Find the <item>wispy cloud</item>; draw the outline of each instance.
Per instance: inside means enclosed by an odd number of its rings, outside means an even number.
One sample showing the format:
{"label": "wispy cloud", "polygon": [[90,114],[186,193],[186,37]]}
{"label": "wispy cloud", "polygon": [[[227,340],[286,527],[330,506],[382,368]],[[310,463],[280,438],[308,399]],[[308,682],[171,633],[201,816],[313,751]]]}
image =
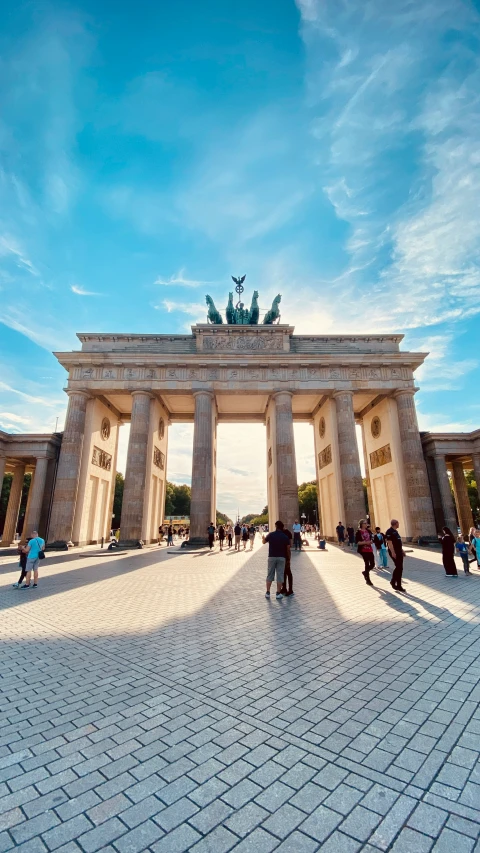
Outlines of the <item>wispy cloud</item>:
{"label": "wispy cloud", "polygon": [[170,286],[174,286],[196,288],[203,285],[212,285],[214,282],[204,280],[190,279],[185,277],[185,270],[181,269],[179,272],[168,278],[164,278],[160,276],[154,281],[154,285]]}
{"label": "wispy cloud", "polygon": [[19,243],[13,236],[4,234],[0,236],[0,257],[14,256],[13,257],[17,266],[25,270],[34,276],[39,277],[40,274]]}
{"label": "wispy cloud", "polygon": [[98,292],[90,291],[85,289],[79,285],[71,285],[70,290],[75,294],[82,296],[101,296],[104,295]]}
{"label": "wispy cloud", "polygon": [[63,400],[54,400],[43,397],[38,397],[24,392],[11,386],[4,382],[0,381],[0,390],[12,393],[26,400],[30,403],[38,404],[53,408],[58,408],[59,404],[64,405],[65,401]]}
{"label": "wispy cloud", "polygon": [[0,412],[0,418],[4,419],[8,419],[10,421],[20,424],[27,424],[31,422],[31,418],[23,417],[13,413],[9,412]]}

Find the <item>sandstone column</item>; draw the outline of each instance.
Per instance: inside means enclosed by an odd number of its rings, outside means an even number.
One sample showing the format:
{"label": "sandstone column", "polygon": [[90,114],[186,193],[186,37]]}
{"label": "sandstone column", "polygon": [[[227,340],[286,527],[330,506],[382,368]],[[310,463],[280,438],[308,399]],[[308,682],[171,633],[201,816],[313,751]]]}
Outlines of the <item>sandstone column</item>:
{"label": "sandstone column", "polygon": [[36,461],[35,471],[32,475],[32,480],[29,493],[22,536],[22,542],[34,530],[38,531],[44,495],[49,459],[46,457],[39,457]]}
{"label": "sandstone column", "polygon": [[25,464],[16,464],[11,486],[5,521],[2,539],[2,546],[8,546],[14,541],[18,520],[23,488],[25,471]]}
{"label": "sandstone column", "polygon": [[[464,473],[463,461],[454,461],[452,464],[452,477],[460,529],[463,534],[467,535],[469,530],[473,523],[473,518],[468,493],[467,485]],[[456,526],[451,530],[456,535]]]}
{"label": "sandstone column", "polygon": [[106,518],[104,537],[106,542],[109,542],[110,538],[110,532],[112,528],[112,522],[113,508],[115,496],[115,492],[117,467],[118,447],[121,422],[119,419],[116,424],[117,434],[116,432],[115,449],[113,456],[112,465],[113,476],[107,511],[108,511],[107,520]]}
{"label": "sandstone column", "polygon": [[190,528],[189,547],[201,547],[208,544],[207,528],[212,520],[216,524],[216,518],[212,516],[214,495],[215,461],[214,457],[215,447],[215,427],[216,419],[214,394],[208,391],[194,391],[195,405],[191,491]]}
{"label": "sandstone column", "polygon": [[353,391],[335,391],[333,397],[336,403],[339,458],[342,483],[345,518],[341,520],[345,526],[351,526],[356,529],[361,518],[365,518],[366,512],[358,446],[356,437],[355,420],[353,405]]}
{"label": "sandstone column", "polygon": [[449,527],[456,534],[457,524],[454,501],[449,480],[446,461],[444,455],[434,455],[436,476],[439,489],[442,507],[443,519],[443,526]]}
{"label": "sandstone column", "polygon": [[410,389],[396,391],[394,395],[397,401],[398,420],[406,484],[412,527],[412,538],[416,540],[422,537],[437,539],[432,501],[417,419],[414,398],[415,391]]}
{"label": "sandstone column", "polygon": [[276,486],[278,517],[284,524],[290,528],[294,521],[299,519],[298,488],[293,423],[292,400],[292,392],[282,391],[274,394],[275,406],[276,472]]}
{"label": "sandstone column", "polygon": [[361,428],[362,436],[362,443],[364,460],[366,483],[367,487],[368,509],[371,527],[374,531],[375,523],[374,505],[371,484],[369,460],[367,450],[364,422],[362,418]]}
{"label": "sandstone column", "polygon": [[65,549],[71,542],[83,448],[86,411],[87,405],[90,395],[82,391],[68,392],[69,400],[57,472],[51,516],[50,520],[48,541],[52,547]]}
{"label": "sandstone column", "polygon": [[1,494],[3,483],[4,476],[5,474],[6,460],[4,456],[0,456],[0,494]]}
{"label": "sandstone column", "polygon": [[129,548],[135,547],[141,538],[145,493],[150,414],[150,403],[152,396],[149,391],[132,391],[133,402],[132,406],[131,421],[122,508],[120,530],[120,545]]}
{"label": "sandstone column", "polygon": [[480,453],[473,453],[472,456],[472,463],[479,496],[480,501]]}

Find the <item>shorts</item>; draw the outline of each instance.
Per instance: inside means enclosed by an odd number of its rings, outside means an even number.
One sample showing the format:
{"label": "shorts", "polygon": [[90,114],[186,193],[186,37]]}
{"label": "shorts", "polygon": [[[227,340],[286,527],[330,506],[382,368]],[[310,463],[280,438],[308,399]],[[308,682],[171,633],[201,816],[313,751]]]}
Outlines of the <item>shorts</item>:
{"label": "shorts", "polygon": [[240,535],[235,535],[235,545],[239,545],[240,541]]}
{"label": "shorts", "polygon": [[267,581],[272,582],[276,576],[276,580],[278,584],[283,584],[284,580],[284,575],[286,558],[276,557],[268,557],[268,564]]}
{"label": "shorts", "polygon": [[39,564],[40,561],[38,557],[34,559],[27,559],[26,568],[26,572],[30,572],[38,570]]}

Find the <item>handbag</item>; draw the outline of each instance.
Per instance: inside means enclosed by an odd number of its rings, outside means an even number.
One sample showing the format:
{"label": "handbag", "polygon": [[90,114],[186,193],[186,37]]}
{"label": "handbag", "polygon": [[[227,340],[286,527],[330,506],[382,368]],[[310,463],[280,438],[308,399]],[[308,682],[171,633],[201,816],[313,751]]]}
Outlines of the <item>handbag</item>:
{"label": "handbag", "polygon": [[[45,558],[45,553],[43,549],[39,549],[38,558],[40,560],[46,559]],[[36,541],[38,542],[38,538]]]}

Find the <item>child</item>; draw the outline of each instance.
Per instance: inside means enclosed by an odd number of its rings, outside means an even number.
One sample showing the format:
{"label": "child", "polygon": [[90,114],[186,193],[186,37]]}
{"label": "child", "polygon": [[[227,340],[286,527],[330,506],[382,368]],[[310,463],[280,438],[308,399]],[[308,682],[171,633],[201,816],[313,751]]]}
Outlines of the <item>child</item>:
{"label": "child", "polygon": [[457,536],[457,541],[455,546],[457,553],[461,558],[463,563],[464,571],[466,575],[470,575],[469,566],[469,558],[468,560],[469,548],[465,542],[462,534]]}

